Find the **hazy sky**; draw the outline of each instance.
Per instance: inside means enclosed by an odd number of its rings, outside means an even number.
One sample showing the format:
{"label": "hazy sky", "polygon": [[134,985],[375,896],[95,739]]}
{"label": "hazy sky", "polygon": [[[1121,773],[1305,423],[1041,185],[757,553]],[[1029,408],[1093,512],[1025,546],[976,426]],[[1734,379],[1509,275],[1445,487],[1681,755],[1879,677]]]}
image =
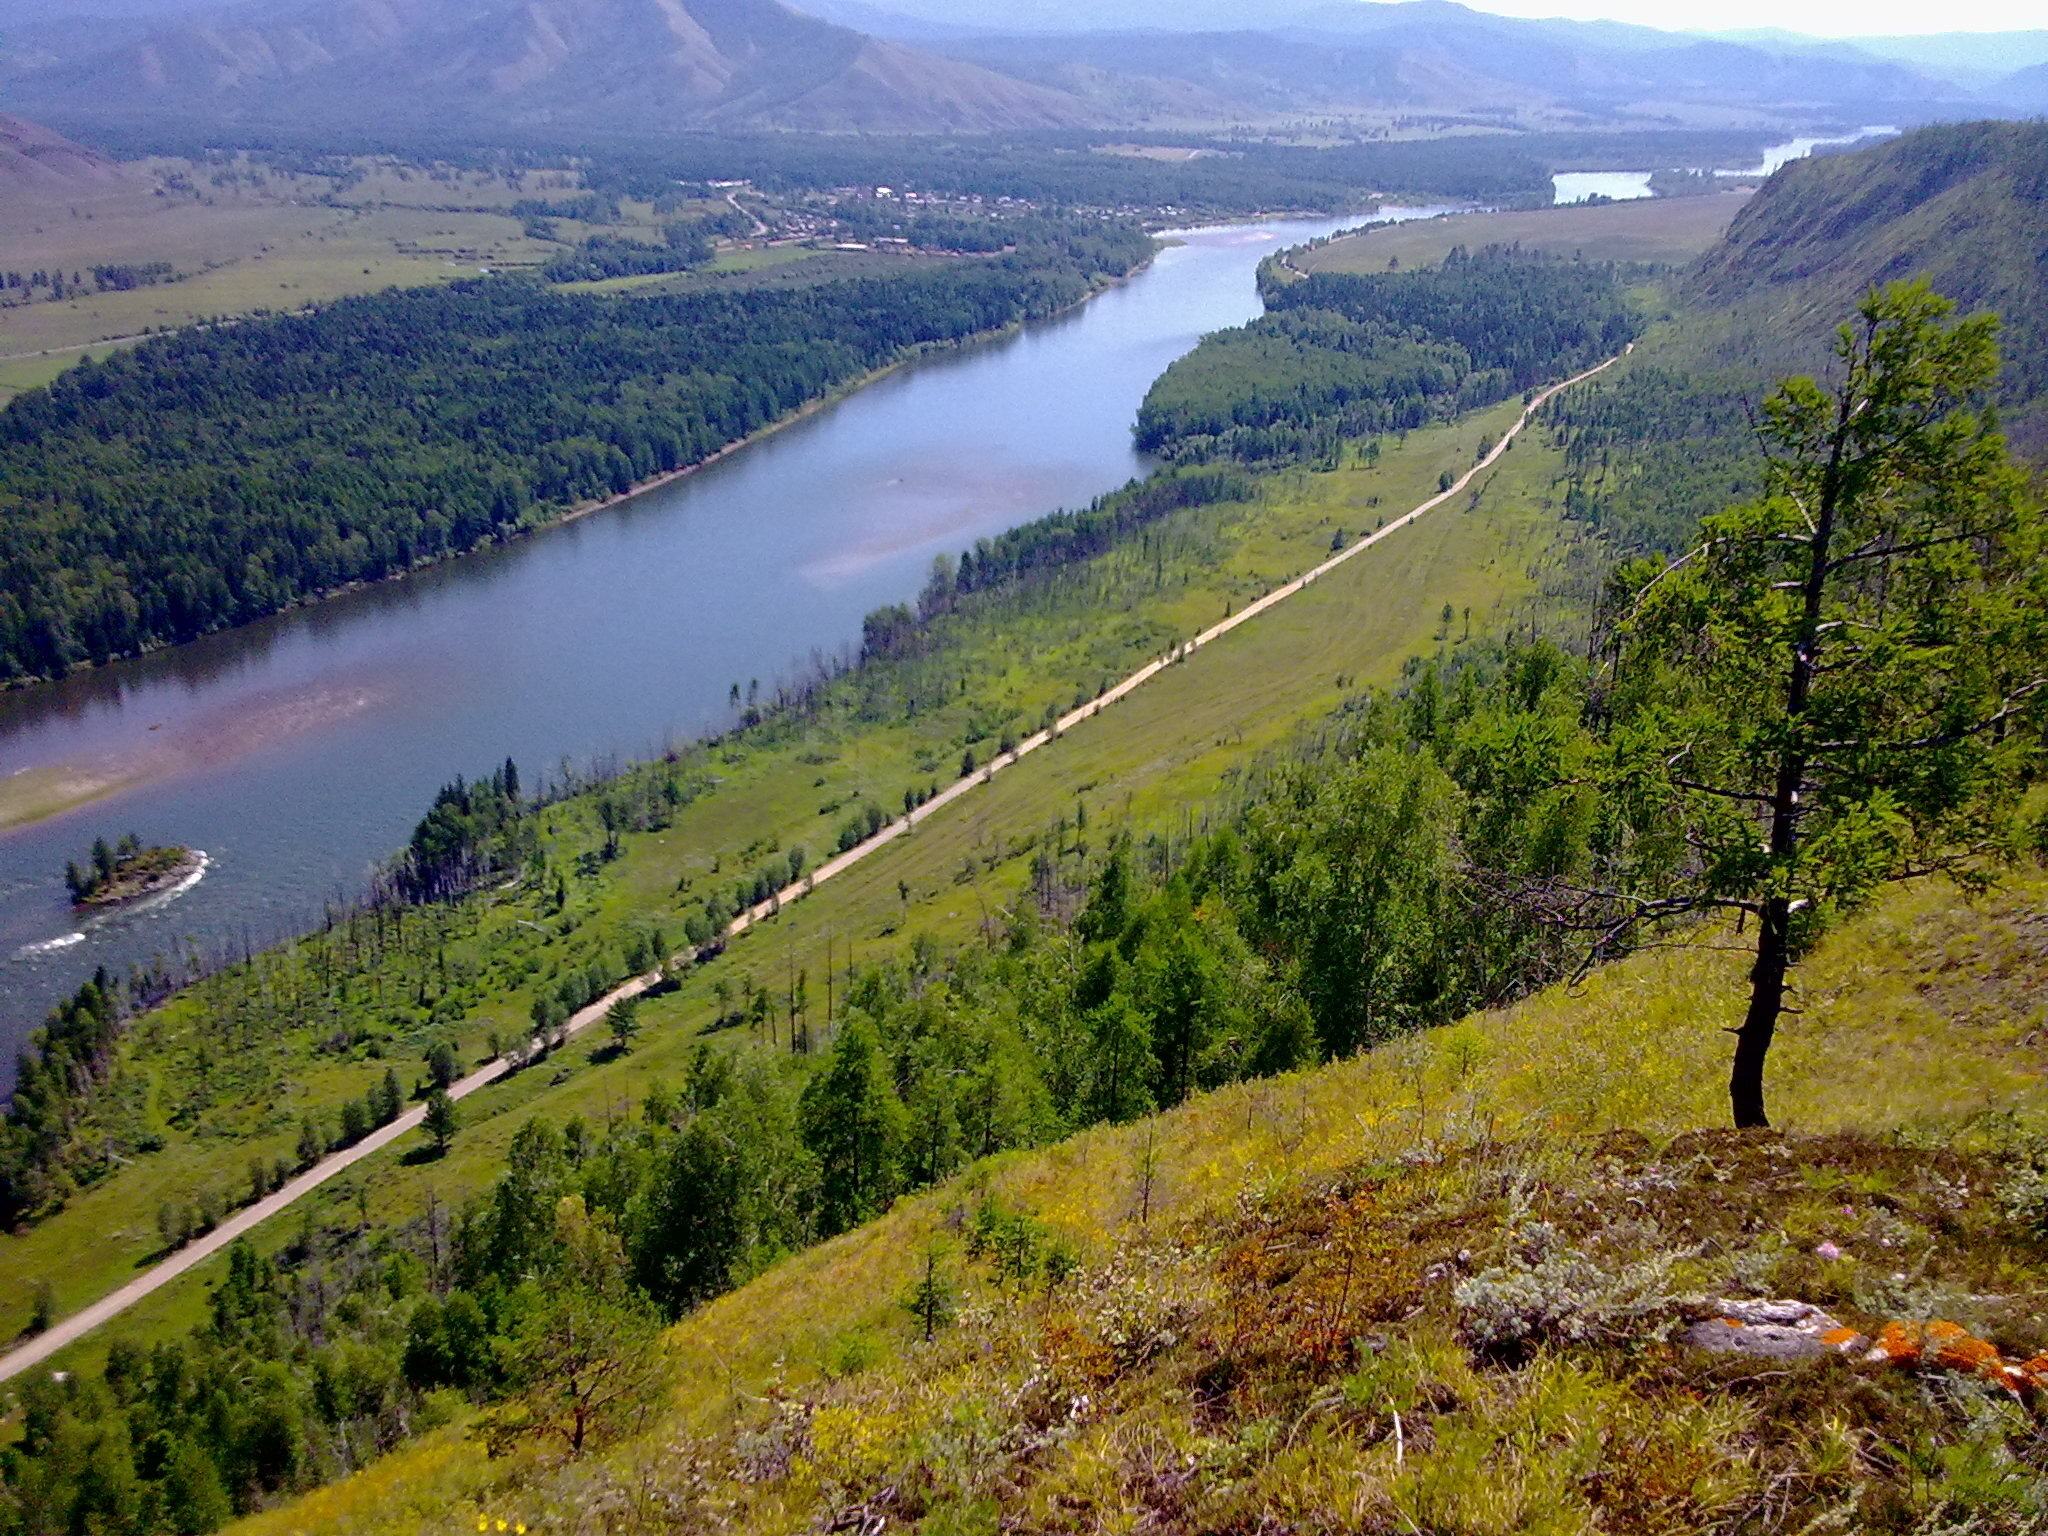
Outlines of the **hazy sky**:
{"label": "hazy sky", "polygon": [[1618,20],[1665,28],[1689,28],[1718,31],[1773,27],[1819,36],[1879,36],[1935,32],[2027,30],[2048,27],[2048,11],[2039,0],[1954,0],[1936,5],[1910,0],[1464,0],[1475,8],[1504,15]]}

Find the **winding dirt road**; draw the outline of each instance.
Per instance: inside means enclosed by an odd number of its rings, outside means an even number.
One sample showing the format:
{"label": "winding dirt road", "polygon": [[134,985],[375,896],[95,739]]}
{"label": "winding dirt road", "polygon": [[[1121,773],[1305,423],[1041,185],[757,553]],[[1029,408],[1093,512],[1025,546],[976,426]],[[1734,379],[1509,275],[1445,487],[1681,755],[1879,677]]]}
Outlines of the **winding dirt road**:
{"label": "winding dirt road", "polygon": [[[1088,702],[1060,717],[1055,726],[1024,738],[1012,752],[959,779],[907,815],[894,820],[872,838],[830,860],[774,896],[736,916],[721,936],[728,942],[898,838],[1004,768],[1132,693],[1167,667],[1292,596],[1311,583],[1455,497],[1500,457],[1537,411],[1555,395],[1611,367],[1619,355],[1538,393],[1491,450],[1443,491],[1147,664]],[[349,1147],[325,1157],[268,1196],[234,1213],[216,1227],[111,1293],[0,1357],[0,1382],[32,1368],[191,1269],[336,1176],[422,1125],[426,1107],[417,1104]],[[654,973],[632,978],[572,1016],[566,1030],[573,1036],[599,1021],[614,1002],[643,993],[660,978]],[[491,1061],[449,1087],[450,1097],[461,1100],[525,1064],[528,1058],[520,1054]]]}

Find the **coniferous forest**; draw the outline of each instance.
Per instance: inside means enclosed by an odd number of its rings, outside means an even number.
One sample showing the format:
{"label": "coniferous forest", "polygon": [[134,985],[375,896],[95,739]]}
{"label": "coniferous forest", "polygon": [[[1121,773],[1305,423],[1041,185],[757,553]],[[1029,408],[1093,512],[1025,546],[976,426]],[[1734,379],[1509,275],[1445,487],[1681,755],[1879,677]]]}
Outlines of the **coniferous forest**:
{"label": "coniferous forest", "polygon": [[1327,458],[1344,440],[1412,429],[1444,416],[1491,403],[1612,355],[1636,334],[1637,322],[1622,289],[1627,270],[1613,264],[1564,261],[1494,247],[1472,255],[1456,250],[1439,267],[1372,275],[1316,274],[1294,282],[1268,268],[1263,283],[1268,313],[1259,320],[1211,336],[1156,381],[1139,415],[1140,447],[1178,463],[1227,458],[1252,463]]}
{"label": "coniferous forest", "polygon": [[0,411],[0,682],[60,675],[70,667],[195,638],[349,584],[381,578],[503,537],[707,457],[824,394],[921,347],[945,344],[1057,311],[1146,258],[1151,242],[1135,224],[1072,220],[990,262],[788,292],[705,293],[626,299],[554,293],[525,280],[491,279],[351,299],[312,312],[190,330],[76,369]]}

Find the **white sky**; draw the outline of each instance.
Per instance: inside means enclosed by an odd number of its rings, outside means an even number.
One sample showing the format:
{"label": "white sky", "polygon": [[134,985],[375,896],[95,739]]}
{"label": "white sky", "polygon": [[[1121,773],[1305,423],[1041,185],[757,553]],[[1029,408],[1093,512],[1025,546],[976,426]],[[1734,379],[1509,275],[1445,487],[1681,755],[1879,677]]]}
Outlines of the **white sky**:
{"label": "white sky", "polygon": [[2048,28],[2048,8],[2039,0],[1953,0],[1933,7],[1920,0],[1676,0],[1535,0],[1465,0],[1475,8],[1502,15],[1616,20],[1663,28],[1724,31],[1772,27],[1818,36],[1876,36],[1968,31],[1989,32]]}

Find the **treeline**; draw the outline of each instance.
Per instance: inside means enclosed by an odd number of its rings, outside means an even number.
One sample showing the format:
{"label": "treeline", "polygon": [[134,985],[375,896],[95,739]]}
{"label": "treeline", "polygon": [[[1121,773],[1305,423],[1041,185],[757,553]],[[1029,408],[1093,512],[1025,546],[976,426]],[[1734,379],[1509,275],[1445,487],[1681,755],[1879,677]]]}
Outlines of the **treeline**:
{"label": "treeline", "polygon": [[1265,317],[1209,337],[1156,381],[1138,413],[1139,448],[1183,464],[1226,457],[1250,463],[1329,459],[1346,440],[1415,428],[1435,419],[1498,401],[1611,356],[1639,330],[1616,265],[1563,260],[1504,248],[1488,248],[1474,255],[1457,248],[1439,267],[1375,275],[1315,274],[1300,281],[1267,283]]}
{"label": "treeline", "polygon": [[1126,272],[1150,253],[1150,240],[1131,224],[1083,220],[1068,234],[971,267],[782,290],[615,299],[549,292],[517,279],[493,279],[350,299],[312,312],[186,331],[72,370],[0,411],[0,681],[35,678],[235,625],[352,582],[376,579],[542,522],[567,507],[693,463],[905,352],[1047,315],[1080,299],[1102,275]]}
{"label": "treeline", "polygon": [[85,293],[131,290],[173,280],[177,275],[175,268],[167,261],[95,264],[86,271],[75,270],[67,274],[60,269],[8,270],[0,273],[0,304],[32,302],[42,289],[52,301]]}
{"label": "treeline", "polygon": [[575,282],[687,271],[712,260],[717,237],[751,230],[751,221],[729,208],[722,213],[672,221],[663,227],[660,245],[615,235],[603,234],[588,235],[576,249],[550,259],[541,268],[541,276],[551,282]]}
{"label": "treeline", "polygon": [[115,1068],[115,1053],[127,1012],[120,990],[102,967],[73,996],[58,1005],[17,1055],[14,1087],[0,1123],[0,1229],[12,1229],[34,1212],[65,1199],[72,1190],[103,1173],[107,1158],[80,1144],[74,1134]]}
{"label": "treeline", "polygon": [[1725,505],[1755,496],[1762,487],[1743,378],[1726,370],[1639,367],[1610,382],[1604,379],[1561,395],[1546,407],[1546,419],[1565,452],[1569,478],[1565,495],[1566,514],[1593,527],[1618,551],[1631,555],[1672,553],[1686,545],[1705,517]]}
{"label": "treeline", "polygon": [[[765,190],[801,192],[884,185],[962,197],[1009,198],[1050,205],[1104,209],[1176,209],[1189,214],[1224,215],[1282,208],[1333,213],[1355,208],[1374,194],[1491,202],[1549,200],[1551,158],[1576,146],[1577,136],[1540,137],[1506,133],[1305,147],[1237,137],[1150,135],[1151,140],[1216,151],[1177,163],[1104,151],[1118,136],[1086,133],[1033,133],[952,139],[778,132],[625,134],[566,142],[543,133],[495,136],[490,144],[418,133],[304,136],[283,128],[238,126],[226,142],[218,132],[159,124],[146,127],[95,126],[94,144],[119,155],[174,154],[204,160],[227,144],[282,168],[341,167],[333,155],[378,155],[509,175],[528,170],[576,168],[601,196],[654,199],[721,181],[746,179]],[[1718,135],[1632,135],[1609,157],[1615,165],[1698,163],[1718,148],[1750,156],[1762,141],[1753,133]]]}
{"label": "treeline", "polygon": [[573,251],[549,259],[540,270],[545,280],[560,283],[594,281],[630,276],[683,272],[709,262],[715,253],[710,234],[679,224],[670,226],[660,246],[616,236],[598,235],[588,237]]}
{"label": "treeline", "polygon": [[960,598],[1092,558],[1128,538],[1133,532],[1178,510],[1254,498],[1259,488],[1255,479],[1242,471],[1207,467],[1168,470],[1101,497],[1080,511],[1061,510],[977,541],[957,558],[939,556],[915,607],[896,603],[870,613],[865,619],[861,657],[864,662],[908,654],[922,645],[930,620],[955,608]]}
{"label": "treeline", "polygon": [[510,758],[490,776],[472,783],[460,777],[442,788],[414,831],[406,849],[390,870],[391,883],[405,899],[416,902],[452,899],[473,889],[484,879],[518,870],[538,854],[538,835],[526,813],[517,766]]}

